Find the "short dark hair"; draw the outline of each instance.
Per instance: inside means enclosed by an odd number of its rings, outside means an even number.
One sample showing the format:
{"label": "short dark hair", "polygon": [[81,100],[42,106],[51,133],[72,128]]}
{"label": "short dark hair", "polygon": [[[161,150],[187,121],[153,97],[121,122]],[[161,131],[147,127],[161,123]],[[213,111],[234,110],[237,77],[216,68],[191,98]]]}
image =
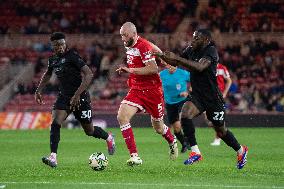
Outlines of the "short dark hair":
{"label": "short dark hair", "polygon": [[197,30],[198,33],[202,33],[201,34],[209,39],[211,39],[211,32],[207,29],[201,29]]}
{"label": "short dark hair", "polygon": [[50,37],[50,41],[59,40],[61,39],[65,39],[65,34],[61,32],[55,32],[53,33],[52,33]]}

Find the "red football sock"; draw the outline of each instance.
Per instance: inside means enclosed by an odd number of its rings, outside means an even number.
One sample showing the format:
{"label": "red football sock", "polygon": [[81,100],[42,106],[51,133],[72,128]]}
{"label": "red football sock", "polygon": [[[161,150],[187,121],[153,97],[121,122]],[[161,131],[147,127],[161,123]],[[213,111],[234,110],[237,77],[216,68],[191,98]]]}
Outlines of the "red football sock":
{"label": "red football sock", "polygon": [[169,144],[172,144],[174,141],[174,136],[172,134],[170,129],[165,125],[164,126],[163,135],[162,136],[166,139]]}
{"label": "red football sock", "polygon": [[123,125],[120,127],[121,129],[122,134],[126,144],[129,151],[130,155],[135,154],[137,154],[137,151],[136,144],[132,128],[131,127],[130,123]]}

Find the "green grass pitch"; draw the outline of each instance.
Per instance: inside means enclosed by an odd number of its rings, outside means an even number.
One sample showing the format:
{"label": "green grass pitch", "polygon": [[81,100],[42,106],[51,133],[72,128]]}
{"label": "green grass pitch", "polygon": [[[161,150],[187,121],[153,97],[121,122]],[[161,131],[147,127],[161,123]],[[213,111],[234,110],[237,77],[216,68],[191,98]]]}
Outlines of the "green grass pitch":
{"label": "green grass pitch", "polygon": [[119,129],[108,128],[116,134],[116,138],[117,150],[115,156],[108,156],[109,160],[109,164],[106,170],[98,172],[92,170],[88,165],[88,157],[94,152],[102,152],[107,154],[105,141],[85,136],[83,131],[79,129],[70,130],[62,129],[58,156],[59,166],[54,169],[49,168],[41,162],[41,157],[49,154],[49,130],[23,131],[0,131],[0,188],[10,189],[17,188],[21,189],[26,188],[30,189],[37,188],[43,189],[48,188],[66,188],[70,189],[101,188],[114,189],[137,188],[165,189],[180,188],[268,188],[284,188],[284,128],[233,128],[231,129],[241,143],[249,146],[248,163],[241,171],[236,168],[236,155],[234,151],[223,143],[218,147],[211,147],[209,144],[213,138],[213,130],[208,128],[197,128],[197,139],[201,150],[203,154],[204,160],[195,165],[187,166],[183,165],[183,161],[186,159],[188,154],[179,154],[177,161],[170,161],[168,154],[168,145],[162,137],[155,133],[152,128],[135,128],[134,132],[139,153],[143,161],[143,165],[138,167],[128,167],[125,162],[129,157],[127,149]]}

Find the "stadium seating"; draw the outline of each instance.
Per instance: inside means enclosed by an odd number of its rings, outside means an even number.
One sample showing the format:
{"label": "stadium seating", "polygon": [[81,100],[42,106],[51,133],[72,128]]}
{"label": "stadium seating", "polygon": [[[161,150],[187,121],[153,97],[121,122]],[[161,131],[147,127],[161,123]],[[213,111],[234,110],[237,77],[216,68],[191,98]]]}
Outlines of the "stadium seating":
{"label": "stadium seating", "polygon": [[[163,49],[171,49],[176,52],[180,52],[188,38],[187,34],[180,34],[176,27],[185,19],[189,19],[188,24],[192,25],[193,30],[199,27],[211,27],[215,38],[221,31],[221,38],[217,40],[221,63],[227,65],[233,78],[234,85],[230,92],[227,101],[228,111],[234,112],[259,111],[284,111],[283,80],[283,64],[284,50],[280,40],[281,35],[274,35],[273,38],[268,37],[261,40],[253,38],[243,39],[242,32],[284,32],[283,5],[282,0],[254,1],[238,0],[240,1],[210,0],[206,3],[200,2],[205,9],[189,16],[189,12],[195,7],[190,1],[174,0],[167,1],[163,0],[156,1],[146,0],[139,0],[134,2],[129,0],[119,1],[90,0],[84,1],[72,0],[68,1],[12,0],[0,4],[0,33],[8,35],[17,33],[32,34],[48,34],[57,29],[71,34],[75,33],[83,34],[70,39],[68,43],[76,47],[95,73],[95,80],[90,90],[93,99],[92,104],[95,112],[115,113],[121,100],[127,91],[126,77],[119,76],[113,72],[124,57],[123,48],[115,42],[120,40],[117,33],[121,24],[129,20],[135,23],[139,31],[149,32],[155,33],[160,32],[169,34],[158,35],[158,40],[150,34],[148,38],[154,42]],[[46,92],[47,105],[41,107],[35,103],[33,97],[34,89],[42,74],[46,65],[46,58],[51,54],[47,35],[23,35],[22,39],[15,40],[10,43],[4,42],[0,47],[0,57],[7,57],[13,62],[31,63],[37,65],[39,61],[44,64],[39,67],[30,84],[23,86],[24,90],[16,93],[14,98],[5,106],[5,111],[49,111],[55,99],[54,89],[56,84],[52,84]],[[103,56],[107,55],[109,51],[113,53],[111,60],[111,66],[105,75],[101,73],[100,64]],[[112,37],[106,36],[90,38],[89,33],[111,34]],[[237,31],[238,35],[231,33]]]}
{"label": "stadium seating", "polygon": [[283,1],[279,0],[257,1],[238,0],[238,1],[231,0],[227,1],[222,0],[220,1],[210,0],[208,8],[201,13],[203,20],[210,20],[209,26],[215,26],[223,32],[267,32],[271,31],[276,32],[284,32]]}
{"label": "stadium seating", "polygon": [[[81,33],[113,33],[118,26],[132,17],[132,21],[140,25],[139,30],[144,31],[143,27],[148,25],[150,20],[156,11],[156,8],[159,7],[160,2],[158,1],[145,0],[134,3],[131,1],[88,1],[76,1],[78,0],[63,1],[51,0],[47,2],[38,0],[20,0],[22,1],[11,0],[11,1],[0,4],[0,9],[1,13],[0,20],[0,33],[23,33],[27,34],[50,33],[51,31],[58,30],[64,31],[68,33],[80,32]],[[160,0],[166,6],[158,20],[165,20],[169,27],[168,30],[170,32],[174,31],[180,21],[181,21],[186,9],[185,4],[180,0],[164,1]],[[178,11],[174,12],[171,17],[167,15],[168,7],[177,9]],[[158,26],[154,26],[153,31],[155,31]],[[180,6],[182,6],[183,10],[179,10]]]}

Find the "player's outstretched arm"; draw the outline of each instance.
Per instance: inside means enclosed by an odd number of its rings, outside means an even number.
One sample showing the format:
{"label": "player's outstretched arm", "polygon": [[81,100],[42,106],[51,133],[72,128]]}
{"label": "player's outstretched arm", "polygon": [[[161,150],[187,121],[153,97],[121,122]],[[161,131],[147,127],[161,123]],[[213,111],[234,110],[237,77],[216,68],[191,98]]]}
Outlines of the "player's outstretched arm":
{"label": "player's outstretched arm", "polygon": [[155,53],[153,54],[159,57],[163,60],[169,64],[173,66],[181,66],[185,68],[190,71],[196,71],[200,72],[207,68],[211,63],[211,61],[205,58],[201,58],[198,63],[198,64],[194,61],[188,60],[179,56],[178,56],[172,52],[166,51],[162,53]]}
{"label": "player's outstretched arm", "polygon": [[43,88],[46,86],[50,79],[52,75],[52,71],[51,73],[48,69],[43,75],[35,92],[35,101],[39,104],[44,104],[41,93]]}
{"label": "player's outstretched arm", "polygon": [[155,61],[153,60],[154,61],[150,61],[144,64],[146,65],[145,67],[135,68],[130,68],[123,66],[118,68],[116,71],[120,74],[124,72],[127,72],[132,74],[143,75],[149,75],[158,73],[158,67]]}

